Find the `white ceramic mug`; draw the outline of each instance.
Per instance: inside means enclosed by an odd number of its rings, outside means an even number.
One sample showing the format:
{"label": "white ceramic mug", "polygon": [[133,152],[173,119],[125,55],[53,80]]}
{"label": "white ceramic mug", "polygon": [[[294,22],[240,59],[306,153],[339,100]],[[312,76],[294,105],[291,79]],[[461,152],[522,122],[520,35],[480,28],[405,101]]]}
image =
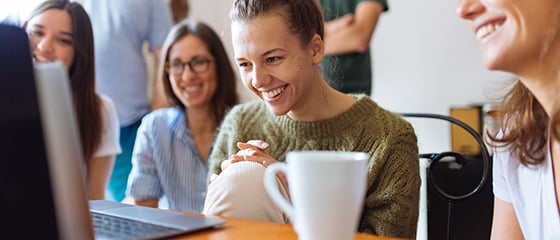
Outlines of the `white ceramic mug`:
{"label": "white ceramic mug", "polygon": [[[358,223],[361,215],[366,190],[368,154],[360,152],[322,151],[287,152],[286,163],[273,164],[266,169],[264,177],[264,182],[266,190],[275,203],[287,214],[298,235],[298,239],[305,240],[348,240],[353,239],[358,227]],[[277,172],[284,172],[287,177],[289,192],[291,203],[280,193],[276,178]]]}

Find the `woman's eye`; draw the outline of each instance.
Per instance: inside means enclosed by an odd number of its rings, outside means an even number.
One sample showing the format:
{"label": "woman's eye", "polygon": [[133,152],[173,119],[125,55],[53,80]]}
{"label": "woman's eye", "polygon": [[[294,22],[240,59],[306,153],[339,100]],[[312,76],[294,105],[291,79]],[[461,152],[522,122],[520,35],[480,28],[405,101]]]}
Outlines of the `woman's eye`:
{"label": "woman's eye", "polygon": [[43,35],[42,31],[36,30],[29,30],[28,33],[28,35],[33,36],[41,36]]}
{"label": "woman's eye", "polygon": [[60,38],[58,41],[66,45],[71,45],[73,44],[73,40],[70,39]]}
{"label": "woman's eye", "polygon": [[272,63],[277,61],[281,59],[280,57],[276,56],[272,57],[270,57],[266,58],[266,62],[268,63]]}
{"label": "woman's eye", "polygon": [[171,68],[180,68],[182,67],[182,63],[180,62],[172,62],[170,65]]}
{"label": "woman's eye", "polygon": [[242,68],[250,66],[249,65],[249,63],[245,62],[241,62],[243,63],[239,63],[239,67],[243,67]]}
{"label": "woman's eye", "polygon": [[197,65],[202,65],[206,63],[206,60],[204,59],[195,59],[191,60],[192,63],[190,64]]}

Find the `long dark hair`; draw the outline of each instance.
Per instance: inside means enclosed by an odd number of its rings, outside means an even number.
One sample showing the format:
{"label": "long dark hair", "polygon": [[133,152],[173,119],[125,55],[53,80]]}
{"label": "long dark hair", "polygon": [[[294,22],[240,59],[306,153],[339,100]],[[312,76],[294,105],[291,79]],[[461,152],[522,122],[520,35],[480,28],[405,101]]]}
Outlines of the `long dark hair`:
{"label": "long dark hair", "polygon": [[86,161],[89,161],[100,144],[103,129],[101,117],[101,101],[95,90],[95,76],[93,34],[91,22],[87,13],[80,4],[66,0],[50,0],[43,2],[33,10],[22,26],[25,29],[30,19],[50,9],[59,9],[68,12],[72,20],[73,32],[73,46],[75,54],[71,65],[69,69],[70,84],[78,123],[81,140],[83,154]]}
{"label": "long dark hair", "polygon": [[160,76],[159,81],[163,80],[165,93],[171,103],[185,110],[185,105],[180,101],[173,91],[171,86],[169,74],[163,70],[169,62],[169,51],[172,46],[183,37],[191,34],[201,39],[206,45],[216,61],[217,81],[217,87],[211,102],[217,126],[220,124],[226,113],[226,111],[239,102],[235,84],[236,76],[226,51],[219,37],[210,26],[194,19],[187,18],[174,26],[168,34],[162,49],[162,60],[160,66]]}

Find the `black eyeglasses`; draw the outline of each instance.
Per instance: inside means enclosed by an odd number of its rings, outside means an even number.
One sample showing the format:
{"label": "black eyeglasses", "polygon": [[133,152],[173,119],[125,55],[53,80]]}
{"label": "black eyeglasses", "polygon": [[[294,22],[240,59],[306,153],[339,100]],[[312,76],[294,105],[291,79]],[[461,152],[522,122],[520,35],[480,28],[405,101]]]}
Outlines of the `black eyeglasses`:
{"label": "black eyeglasses", "polygon": [[176,75],[180,75],[184,73],[185,65],[188,65],[191,71],[195,73],[202,73],[208,70],[209,64],[211,60],[207,58],[195,58],[191,60],[186,62],[176,61],[171,62],[166,64],[166,71],[170,74]]}

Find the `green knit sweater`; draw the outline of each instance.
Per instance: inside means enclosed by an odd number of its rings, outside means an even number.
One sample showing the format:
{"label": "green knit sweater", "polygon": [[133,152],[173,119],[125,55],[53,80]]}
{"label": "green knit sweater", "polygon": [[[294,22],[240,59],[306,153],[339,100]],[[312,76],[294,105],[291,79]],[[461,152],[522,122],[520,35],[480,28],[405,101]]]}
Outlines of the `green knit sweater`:
{"label": "green knit sweater", "polygon": [[279,116],[273,115],[262,101],[252,102],[238,105],[229,112],[222,124],[210,157],[211,165],[210,172],[220,174],[220,163],[239,150],[236,146],[236,142],[245,142],[249,140],[264,140],[271,146],[266,152],[278,161],[284,161],[287,152],[297,150],[327,150],[367,152],[371,156],[368,168],[368,185],[359,231],[385,236],[413,238],[416,231],[418,212],[420,179],[419,172],[417,140],[412,126],[398,115],[383,109],[365,95],[354,95],[358,101],[348,110],[330,119],[313,122],[302,122],[294,121],[286,115]]}

